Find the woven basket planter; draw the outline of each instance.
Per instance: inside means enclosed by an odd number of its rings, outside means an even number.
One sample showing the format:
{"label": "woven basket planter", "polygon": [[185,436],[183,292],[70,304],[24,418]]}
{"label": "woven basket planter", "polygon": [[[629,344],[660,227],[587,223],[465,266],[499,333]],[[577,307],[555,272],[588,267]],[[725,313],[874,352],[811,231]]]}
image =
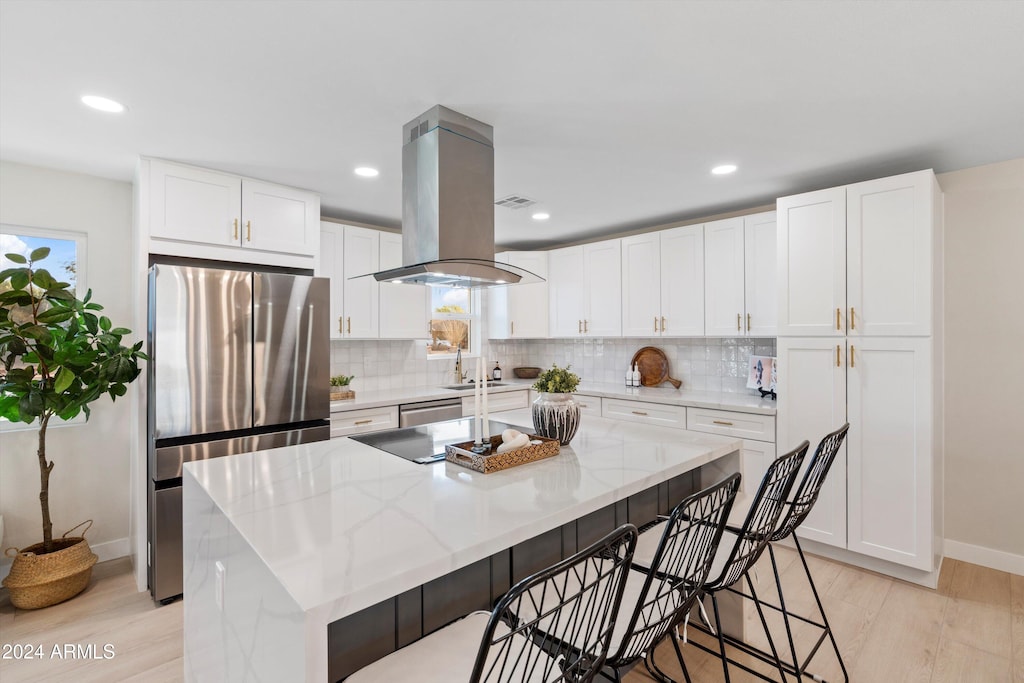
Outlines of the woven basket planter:
{"label": "woven basket planter", "polygon": [[355,392],[345,387],[339,387],[337,388],[332,388],[330,395],[330,400],[333,401],[353,399],[355,398]]}
{"label": "woven basket planter", "polygon": [[54,605],[69,599],[83,591],[89,584],[93,567],[99,558],[91,551],[86,539],[82,536],[53,539],[55,551],[41,555],[44,545],[40,543],[18,550],[14,558],[9,575],[3,580],[2,585],[8,589],[12,605],[21,609],[36,609]]}

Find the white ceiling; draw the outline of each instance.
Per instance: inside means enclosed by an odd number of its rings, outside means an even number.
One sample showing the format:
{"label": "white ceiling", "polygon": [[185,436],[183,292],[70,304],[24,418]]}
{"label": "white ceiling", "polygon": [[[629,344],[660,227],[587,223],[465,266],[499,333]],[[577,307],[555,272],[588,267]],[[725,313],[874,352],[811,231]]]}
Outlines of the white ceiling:
{"label": "white ceiling", "polygon": [[[538,199],[553,218],[544,224],[530,220],[529,212],[496,208],[497,243],[530,247],[755,206],[786,194],[928,167],[944,171],[1024,156],[1024,2],[511,2],[330,2],[40,1],[0,1],[0,155],[2,159],[130,180],[138,154],[163,157],[319,191],[324,215],[398,227],[401,219],[401,126],[439,102],[495,127],[496,197],[514,193]],[[129,112],[118,117],[88,110],[78,100],[83,93],[102,94],[128,104]],[[741,167],[733,176],[712,177],[708,169],[727,160]],[[381,177],[367,181],[351,173],[359,164],[380,167]]]}

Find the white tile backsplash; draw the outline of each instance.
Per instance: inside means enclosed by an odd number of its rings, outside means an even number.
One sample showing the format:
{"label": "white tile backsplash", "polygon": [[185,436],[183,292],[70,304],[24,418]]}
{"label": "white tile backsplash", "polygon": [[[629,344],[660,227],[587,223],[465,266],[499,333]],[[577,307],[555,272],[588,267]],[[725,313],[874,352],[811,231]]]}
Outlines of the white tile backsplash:
{"label": "white tile backsplash", "polygon": [[[527,366],[549,367],[553,363],[563,366],[568,365],[585,380],[601,382],[622,382],[627,365],[636,351],[645,346],[654,346],[663,350],[669,360],[671,376],[682,381],[684,388],[732,393],[757,393],[745,387],[749,358],[752,354],[775,356],[775,338],[615,338],[587,339],[530,340],[506,340],[489,342],[487,368],[497,360],[509,378],[514,367]],[[423,341],[375,340],[337,340],[331,342],[331,374],[355,375],[352,385],[353,389],[366,391],[415,386],[436,386],[453,383],[454,359],[428,359]]]}

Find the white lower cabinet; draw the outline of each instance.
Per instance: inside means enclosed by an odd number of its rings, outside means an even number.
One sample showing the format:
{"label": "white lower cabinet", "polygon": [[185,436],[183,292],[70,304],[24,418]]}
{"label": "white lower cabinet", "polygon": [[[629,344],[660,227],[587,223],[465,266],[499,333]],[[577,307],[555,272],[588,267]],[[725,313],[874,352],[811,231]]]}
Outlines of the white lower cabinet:
{"label": "white lower cabinet", "polygon": [[[522,390],[520,391],[514,391],[488,394],[488,412],[491,414],[503,411],[528,408],[528,390]],[[462,416],[474,416],[474,398],[471,392],[468,392],[472,395],[462,397]]]}
{"label": "white lower cabinet", "polygon": [[[574,394],[574,398],[582,413],[587,414],[594,414],[600,416],[602,407],[602,399],[598,396],[594,396],[582,394]],[[531,391],[531,396],[535,393]]]}
{"label": "white lower cabinet", "polygon": [[743,439],[741,454],[741,490],[747,492],[756,491],[768,467],[777,455],[775,439],[776,433],[776,422],[774,416],[690,407],[687,411],[687,419],[686,426],[689,430],[729,436]]}
{"label": "white lower cabinet", "polygon": [[682,406],[669,405],[620,399],[604,398],[602,402],[602,417],[617,419],[633,422],[686,429],[686,408]]}
{"label": "white lower cabinet", "polygon": [[928,338],[778,338],[779,382],[779,441],[785,447],[808,438],[812,451],[823,436],[848,421],[851,431],[829,474],[819,500],[799,532],[800,536],[920,570],[933,570],[933,537],[936,503],[933,490],[935,453],[932,340]]}
{"label": "white lower cabinet", "polygon": [[343,437],[358,434],[396,428],[399,426],[398,405],[330,413],[330,434],[331,438]]}

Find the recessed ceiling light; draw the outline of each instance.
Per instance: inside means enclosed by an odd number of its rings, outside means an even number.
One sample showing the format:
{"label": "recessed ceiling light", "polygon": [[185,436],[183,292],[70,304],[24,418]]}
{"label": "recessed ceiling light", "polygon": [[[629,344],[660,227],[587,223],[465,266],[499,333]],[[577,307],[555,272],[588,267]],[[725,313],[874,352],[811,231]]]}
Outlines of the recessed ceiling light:
{"label": "recessed ceiling light", "polygon": [[125,105],[105,97],[93,95],[86,95],[81,97],[81,101],[86,105],[97,110],[110,113],[122,113],[127,109]]}
{"label": "recessed ceiling light", "polygon": [[533,213],[532,218],[533,220],[542,221],[550,219],[550,214],[543,212]]}
{"label": "recessed ceiling light", "polygon": [[369,167],[359,167],[354,170],[355,174],[364,177],[376,177],[379,175],[379,171],[377,169]]}
{"label": "recessed ceiling light", "polygon": [[733,164],[724,164],[715,167],[711,170],[712,174],[719,175],[723,175],[732,173],[737,170],[737,166]]}

